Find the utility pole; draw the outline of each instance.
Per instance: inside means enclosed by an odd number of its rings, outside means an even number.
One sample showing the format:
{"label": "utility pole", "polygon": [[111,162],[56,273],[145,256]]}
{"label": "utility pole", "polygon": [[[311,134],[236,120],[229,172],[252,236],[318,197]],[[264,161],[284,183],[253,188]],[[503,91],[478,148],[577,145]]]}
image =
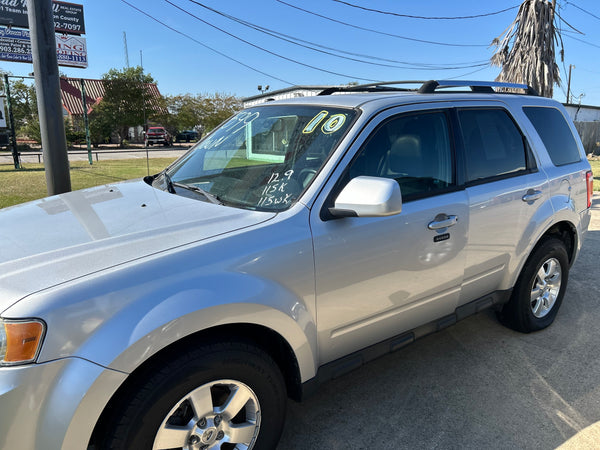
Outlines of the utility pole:
{"label": "utility pole", "polygon": [[89,126],[88,111],[86,94],[85,87],[85,82],[83,78],[80,80],[83,111],[85,131],[86,133],[86,140],[88,155],[88,161],[91,166],[93,164],[91,148],[90,131]]}
{"label": "utility pole", "polygon": [[52,0],[27,0],[28,18],[31,39],[34,73],[36,88],[47,188],[48,194],[53,195],[69,192],[71,188],[69,166],[60,89],[59,73],[58,69]]}
{"label": "utility pole", "polygon": [[571,64],[569,65],[568,84],[566,100],[567,104],[571,103],[570,101],[571,95],[570,97],[571,87],[571,72],[572,68],[575,68],[575,66]]}

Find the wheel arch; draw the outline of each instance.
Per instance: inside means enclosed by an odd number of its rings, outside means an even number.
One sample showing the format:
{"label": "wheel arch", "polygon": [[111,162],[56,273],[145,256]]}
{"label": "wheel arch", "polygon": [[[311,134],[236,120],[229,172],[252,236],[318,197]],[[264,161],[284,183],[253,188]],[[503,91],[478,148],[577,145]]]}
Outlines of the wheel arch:
{"label": "wheel arch", "polygon": [[544,232],[536,242],[531,251],[530,254],[546,240],[547,238],[552,237],[559,239],[565,244],[565,246],[569,260],[569,264],[572,265],[576,257],[579,244],[579,237],[575,225],[569,221],[564,220],[554,224]]}
{"label": "wheel arch", "polygon": [[165,347],[145,361],[129,375],[112,396],[104,408],[95,426],[90,439],[89,448],[93,450],[112,423],[113,416],[112,411],[119,410],[137,384],[160,365],[177,354],[184,353],[189,346],[210,341],[219,341],[240,342],[256,346],[268,354],[275,362],[280,369],[286,384],[287,396],[299,402],[302,396],[302,384],[299,364],[296,356],[292,348],[282,335],[265,326],[247,323],[237,323],[217,326],[199,331]]}

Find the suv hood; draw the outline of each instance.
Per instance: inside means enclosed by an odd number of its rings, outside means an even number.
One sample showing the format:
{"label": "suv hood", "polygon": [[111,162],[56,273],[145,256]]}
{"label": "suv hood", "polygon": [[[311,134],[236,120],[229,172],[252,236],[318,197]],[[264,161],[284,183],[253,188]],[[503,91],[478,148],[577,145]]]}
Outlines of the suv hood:
{"label": "suv hood", "polygon": [[257,224],[275,217],[275,213],[256,212],[217,205],[164,192],[150,186],[141,180],[137,180],[63,194],[0,210],[0,312],[28,294],[110,267],[152,254]]}

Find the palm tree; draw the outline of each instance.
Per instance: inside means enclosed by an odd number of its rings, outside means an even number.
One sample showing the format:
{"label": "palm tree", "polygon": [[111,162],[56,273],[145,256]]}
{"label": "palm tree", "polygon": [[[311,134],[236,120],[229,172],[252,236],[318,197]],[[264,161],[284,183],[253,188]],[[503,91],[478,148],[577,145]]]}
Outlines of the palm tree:
{"label": "palm tree", "polygon": [[555,46],[561,41],[560,34],[554,26],[554,21],[556,0],[528,0],[524,0],[515,19],[503,33],[492,41],[492,46],[497,47],[491,59],[491,64],[503,68],[495,81],[501,81],[527,84],[537,90],[540,95],[547,97],[552,97],[554,84],[560,85],[560,76],[558,66],[555,59]]}

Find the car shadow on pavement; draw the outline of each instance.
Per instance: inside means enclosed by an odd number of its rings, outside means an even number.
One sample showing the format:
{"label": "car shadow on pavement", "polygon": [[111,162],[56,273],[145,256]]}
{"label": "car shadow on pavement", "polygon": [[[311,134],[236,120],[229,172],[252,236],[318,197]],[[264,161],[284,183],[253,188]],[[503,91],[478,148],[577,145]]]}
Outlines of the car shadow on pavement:
{"label": "car shadow on pavement", "polygon": [[[600,252],[600,226],[592,226],[586,237],[583,249],[571,272],[565,299],[554,324],[546,330],[529,334],[522,334],[503,327],[496,319],[493,311],[486,311],[421,340],[397,352],[374,361],[349,374],[324,384],[317,393],[300,404],[290,401],[285,429],[279,449],[430,449],[464,448],[525,449],[556,448],[600,419],[600,328],[599,287],[597,277]],[[600,206],[600,198],[595,198],[595,207]]]}

